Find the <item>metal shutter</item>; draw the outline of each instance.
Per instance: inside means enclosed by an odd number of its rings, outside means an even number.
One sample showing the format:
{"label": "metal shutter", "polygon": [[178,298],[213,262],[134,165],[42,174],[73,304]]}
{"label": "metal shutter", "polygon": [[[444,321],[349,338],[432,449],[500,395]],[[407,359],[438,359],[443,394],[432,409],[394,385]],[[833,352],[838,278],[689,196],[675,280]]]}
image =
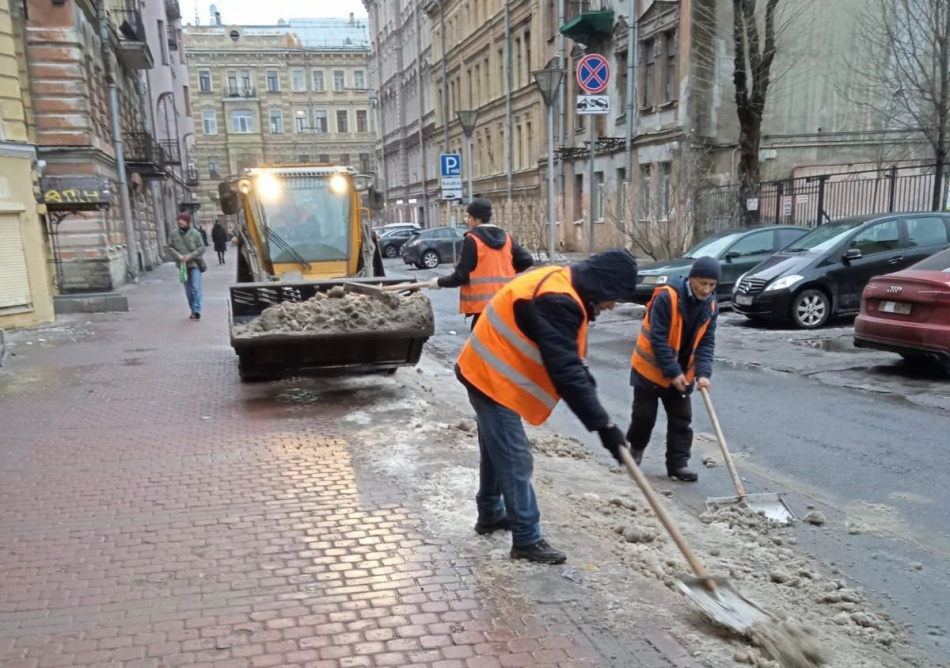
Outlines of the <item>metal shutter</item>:
{"label": "metal shutter", "polygon": [[0,214],[0,308],[5,308],[31,305],[32,301],[26,261],[20,229],[19,215]]}

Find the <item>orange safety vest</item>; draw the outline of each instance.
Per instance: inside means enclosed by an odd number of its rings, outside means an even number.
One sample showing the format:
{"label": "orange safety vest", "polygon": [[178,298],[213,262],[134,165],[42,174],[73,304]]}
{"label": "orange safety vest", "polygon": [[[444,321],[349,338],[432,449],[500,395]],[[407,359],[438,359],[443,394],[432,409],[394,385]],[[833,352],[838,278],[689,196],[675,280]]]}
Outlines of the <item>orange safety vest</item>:
{"label": "orange safety vest", "polygon": [[560,399],[543,363],[538,346],[519,329],[515,320],[515,303],[551,293],[566,294],[576,301],[585,315],[578,337],[578,355],[583,358],[586,351],[588,318],[583,302],[571,283],[570,269],[566,267],[548,267],[527,272],[510,281],[490,302],[466,343],[457,361],[461,374],[469,383],[499,404],[517,413],[532,425],[540,425],[548,418]]}
{"label": "orange safety vest", "polygon": [[[632,367],[645,378],[659,386],[666,388],[672,384],[672,378],[666,378],[656,361],[650,337],[651,329],[649,315],[653,302],[662,291],[666,291],[670,296],[672,314],[668,339],[669,345],[678,357],[683,334],[684,320],[679,308],[679,294],[673,286],[662,286],[655,290],[649,304],[631,361]],[[688,383],[692,383],[695,375],[695,352],[709,326],[711,317],[699,327],[693,340],[687,368],[685,374]],[[714,297],[711,305],[713,315],[718,307]]]}
{"label": "orange safety vest", "polygon": [[467,315],[483,313],[490,301],[516,274],[513,266],[512,245],[511,235],[507,235],[505,245],[500,249],[492,249],[473,233],[466,234],[474,241],[477,251],[477,265],[470,275],[468,283],[460,287],[460,295],[459,312]]}

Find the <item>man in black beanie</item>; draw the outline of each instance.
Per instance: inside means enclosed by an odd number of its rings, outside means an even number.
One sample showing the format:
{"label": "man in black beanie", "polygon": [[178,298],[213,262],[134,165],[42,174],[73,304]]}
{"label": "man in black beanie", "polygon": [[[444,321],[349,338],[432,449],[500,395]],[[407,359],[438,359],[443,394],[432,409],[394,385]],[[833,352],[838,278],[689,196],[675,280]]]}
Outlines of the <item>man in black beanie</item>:
{"label": "man in black beanie", "polygon": [[650,439],[657,415],[658,403],[663,403],[668,419],[666,463],[668,476],[686,482],[695,482],[699,476],[686,466],[690,457],[693,433],[691,428],[692,412],[689,396],[694,388],[709,388],[712,370],[718,310],[715,289],[721,277],[720,265],[716,259],[708,256],[696,259],[687,278],[679,277],[656,289],[650,301],[632,359],[631,382],[634,392],[631,424],[627,434],[634,458],[639,464]]}
{"label": "man in black beanie", "polygon": [[491,204],[486,198],[474,197],[467,208],[467,223],[469,230],[465,235],[459,259],[452,274],[432,279],[427,287],[434,289],[460,287],[459,311],[466,316],[473,316],[472,329],[494,295],[517,274],[531,267],[534,263],[531,254],[519,245],[502,229],[490,223],[492,212]]}

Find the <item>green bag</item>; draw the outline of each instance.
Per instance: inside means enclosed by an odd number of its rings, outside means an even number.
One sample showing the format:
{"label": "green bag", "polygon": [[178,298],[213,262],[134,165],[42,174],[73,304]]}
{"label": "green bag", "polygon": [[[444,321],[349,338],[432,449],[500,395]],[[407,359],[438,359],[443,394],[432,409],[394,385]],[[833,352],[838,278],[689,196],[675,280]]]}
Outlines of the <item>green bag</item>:
{"label": "green bag", "polygon": [[187,280],[187,273],[186,262],[183,261],[179,263],[180,271],[180,281],[185,284]]}

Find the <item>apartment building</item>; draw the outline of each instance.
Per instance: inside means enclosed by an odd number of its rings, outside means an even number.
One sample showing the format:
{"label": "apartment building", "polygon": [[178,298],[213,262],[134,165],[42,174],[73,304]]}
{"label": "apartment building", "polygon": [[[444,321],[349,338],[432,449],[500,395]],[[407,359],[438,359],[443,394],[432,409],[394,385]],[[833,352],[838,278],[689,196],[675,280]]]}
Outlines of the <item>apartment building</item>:
{"label": "apartment building", "polygon": [[25,27],[22,7],[15,4],[1,3],[0,8],[0,329],[35,325],[53,320],[52,290],[47,270],[47,257],[41,205],[37,201],[38,192],[35,145],[26,68],[24,32]]}
{"label": "apartment building", "polygon": [[215,13],[213,26],[187,26],[183,34],[189,60],[191,110],[195,121],[195,163],[201,183],[198,200],[203,209],[219,210],[217,185],[221,178],[260,165],[294,164],[318,162],[347,165],[363,171],[375,171],[374,148],[376,125],[371,109],[368,76],[369,37],[365,21],[354,19],[291,19],[272,26],[225,26]]}

